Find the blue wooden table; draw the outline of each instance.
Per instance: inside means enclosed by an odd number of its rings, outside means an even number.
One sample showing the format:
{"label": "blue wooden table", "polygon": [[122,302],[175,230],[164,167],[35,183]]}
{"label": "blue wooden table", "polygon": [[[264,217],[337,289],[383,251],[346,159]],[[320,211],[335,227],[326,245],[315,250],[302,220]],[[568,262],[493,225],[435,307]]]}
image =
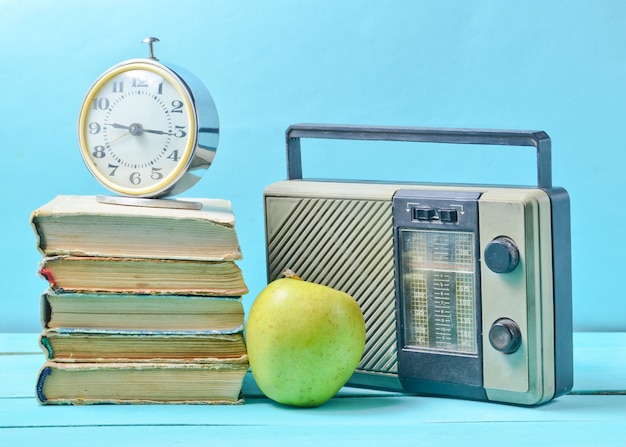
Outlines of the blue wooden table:
{"label": "blue wooden table", "polygon": [[39,406],[34,396],[36,374],[45,360],[37,344],[37,334],[0,334],[0,446],[62,446],[79,445],[98,446],[223,445],[258,446],[262,445],[317,446],[405,446],[409,445],[472,446],[500,443],[506,446],[626,446],[626,333],[575,333],[575,384],[572,393],[540,407],[526,408],[497,404],[415,396],[346,388],[329,402],[319,408],[301,409],[282,406],[264,399],[249,376],[244,385],[246,403],[240,406],[156,405]]}

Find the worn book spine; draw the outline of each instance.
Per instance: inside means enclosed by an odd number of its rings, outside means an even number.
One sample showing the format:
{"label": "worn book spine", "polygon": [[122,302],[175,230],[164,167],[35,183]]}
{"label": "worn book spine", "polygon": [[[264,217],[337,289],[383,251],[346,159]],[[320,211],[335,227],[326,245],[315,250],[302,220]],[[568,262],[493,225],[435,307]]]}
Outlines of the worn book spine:
{"label": "worn book spine", "polygon": [[81,292],[98,292],[148,294],[190,294],[212,296],[240,296],[249,293],[241,271],[235,262],[229,261],[220,262],[206,261],[103,257],[55,256],[42,258],[38,271],[39,275],[48,281],[51,288],[55,290]]}
{"label": "worn book spine", "polygon": [[72,328],[46,329],[40,334],[39,343],[48,360],[58,362],[89,363],[128,363],[133,362],[156,363],[213,363],[218,360],[248,361],[243,332],[244,324],[231,330],[181,331],[95,330]]}
{"label": "worn book spine", "polygon": [[44,329],[63,328],[72,328],[90,330],[109,330],[180,331],[237,330],[244,322],[244,307],[240,296],[226,297],[222,296],[174,295],[146,294],[99,293],[80,293],[56,291],[50,288],[42,294],[40,308],[41,324]]}
{"label": "worn book spine", "polygon": [[202,203],[202,210],[192,210],[125,206],[98,202],[95,196],[59,196],[32,212],[30,219],[37,241],[37,248],[45,256],[67,255],[88,256],[138,257],[153,258],[210,260],[217,261],[233,261],[241,259],[242,255],[235,229],[235,220],[230,201],[222,199],[188,199]]}
{"label": "worn book spine", "polygon": [[76,364],[68,363],[46,362],[40,370],[36,385],[36,397],[41,404],[159,404],[163,403],[176,404],[243,404],[241,390],[248,365],[247,361],[217,361],[209,364],[195,363],[177,364],[155,363],[144,364],[140,363]]}

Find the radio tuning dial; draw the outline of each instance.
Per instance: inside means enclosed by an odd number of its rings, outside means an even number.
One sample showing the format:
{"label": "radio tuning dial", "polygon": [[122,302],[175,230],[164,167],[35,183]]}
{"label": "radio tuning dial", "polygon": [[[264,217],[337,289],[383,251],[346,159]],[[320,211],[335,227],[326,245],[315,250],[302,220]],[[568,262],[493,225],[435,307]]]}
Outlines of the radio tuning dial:
{"label": "radio tuning dial", "polygon": [[494,239],[486,246],[484,254],[484,259],[489,269],[496,273],[508,273],[514,271],[518,264],[520,259],[518,247],[513,240],[505,236],[499,236]]}
{"label": "radio tuning dial", "polygon": [[489,332],[489,340],[492,347],[497,350],[505,354],[510,354],[516,352],[519,348],[521,344],[521,331],[518,325],[513,320],[506,318],[502,318],[494,322]]}

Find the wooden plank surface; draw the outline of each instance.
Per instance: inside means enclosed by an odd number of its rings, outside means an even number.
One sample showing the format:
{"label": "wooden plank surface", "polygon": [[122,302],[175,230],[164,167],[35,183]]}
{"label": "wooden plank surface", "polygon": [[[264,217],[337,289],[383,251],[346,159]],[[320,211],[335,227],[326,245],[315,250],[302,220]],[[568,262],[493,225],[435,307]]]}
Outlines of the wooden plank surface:
{"label": "wooden plank surface", "polygon": [[37,346],[37,336],[32,334],[0,334],[0,445],[32,445],[43,443],[50,445],[177,445],[201,445],[218,442],[243,442],[252,445],[382,445],[463,443],[464,447],[502,440],[509,446],[521,445],[580,446],[592,445],[623,446],[626,440],[626,333],[575,334],[575,391],[537,409],[498,404],[406,395],[348,388],[344,388],[336,398],[319,408],[299,409],[278,405],[262,397],[249,377],[245,383],[246,403],[240,406],[154,405],[39,406],[34,397],[35,377],[45,358]]}
{"label": "wooden plank surface", "polygon": [[578,394],[585,393],[597,394],[602,393],[622,394],[626,393],[626,333],[608,332],[604,333],[574,333],[574,387],[573,392]]}
{"label": "wooden plank surface", "polygon": [[624,446],[626,417],[624,396],[567,396],[554,405],[537,409],[522,409],[490,404],[449,401],[445,399],[400,397],[386,398],[338,398],[317,409],[293,409],[255,400],[240,407],[173,406],[101,406],[79,407],[39,407],[18,398],[9,414],[3,410],[0,415],[3,421],[0,437],[4,445],[34,445],[44,439],[48,445],[67,445],[82,440],[88,445],[171,445],[179,442],[183,445],[223,442],[250,442],[254,445],[265,445],[269,440],[274,445],[335,445],[346,442],[358,442],[364,445],[401,445],[409,442],[424,445],[443,442],[463,442],[464,446],[507,439],[507,445]]}

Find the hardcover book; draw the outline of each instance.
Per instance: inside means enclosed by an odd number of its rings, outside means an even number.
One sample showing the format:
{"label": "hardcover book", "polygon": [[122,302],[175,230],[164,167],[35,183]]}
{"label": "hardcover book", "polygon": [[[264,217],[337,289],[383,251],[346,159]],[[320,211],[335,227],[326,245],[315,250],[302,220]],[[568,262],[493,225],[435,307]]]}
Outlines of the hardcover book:
{"label": "hardcover book", "polygon": [[244,324],[244,310],[241,297],[214,297],[190,295],[175,295],[96,293],[63,293],[49,289],[41,296],[41,319],[43,328],[67,328],[169,331],[203,331],[208,329],[221,331],[237,329]]}
{"label": "hardcover book", "polygon": [[37,398],[41,404],[79,404],[162,403],[191,404],[195,403],[214,404],[238,404],[242,402],[240,393],[248,366],[247,360],[227,360],[210,363],[183,363],[74,363],[46,362],[40,372],[36,389]]}
{"label": "hardcover book", "polygon": [[93,363],[104,362],[122,363],[137,362],[178,363],[184,362],[203,363],[211,363],[217,360],[231,359],[245,361],[247,357],[243,334],[243,325],[233,330],[185,332],[161,331],[134,331],[130,330],[120,331],[73,329],[45,329],[40,336],[40,345],[49,360],[59,362],[89,362]]}
{"label": "hardcover book", "polygon": [[97,202],[96,196],[59,196],[33,212],[31,216],[31,223],[38,238],[37,247],[44,256],[69,255],[115,257],[148,257],[162,259],[189,259],[218,261],[241,259],[241,252],[234,226],[235,220],[230,201],[222,199],[188,199],[202,203],[202,210],[192,210],[123,206]]}
{"label": "hardcover book", "polygon": [[248,292],[240,269],[233,261],[216,262],[212,261],[178,260],[137,258],[59,256],[42,258],[39,271],[41,275],[47,279],[53,289],[57,290],[83,292],[108,292],[142,294],[180,294],[222,296],[241,296]]}

